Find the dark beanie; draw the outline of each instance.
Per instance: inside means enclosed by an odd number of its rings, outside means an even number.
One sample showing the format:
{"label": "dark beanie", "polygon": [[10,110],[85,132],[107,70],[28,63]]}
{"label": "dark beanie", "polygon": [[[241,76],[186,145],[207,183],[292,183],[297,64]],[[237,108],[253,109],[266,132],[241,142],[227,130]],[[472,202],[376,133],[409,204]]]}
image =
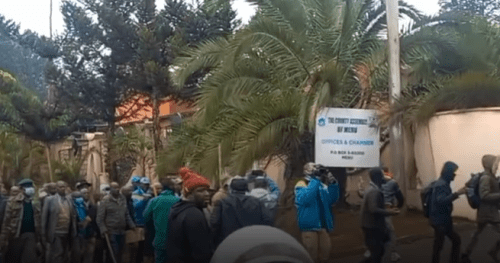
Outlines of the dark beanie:
{"label": "dark beanie", "polygon": [[376,182],[377,182],[383,179],[384,175],[382,169],[378,168],[374,168],[369,171],[371,181]]}
{"label": "dark beanie", "polygon": [[248,190],[248,183],[246,179],[242,178],[233,178],[235,179],[231,180],[230,189],[236,191],[243,192],[247,192]]}

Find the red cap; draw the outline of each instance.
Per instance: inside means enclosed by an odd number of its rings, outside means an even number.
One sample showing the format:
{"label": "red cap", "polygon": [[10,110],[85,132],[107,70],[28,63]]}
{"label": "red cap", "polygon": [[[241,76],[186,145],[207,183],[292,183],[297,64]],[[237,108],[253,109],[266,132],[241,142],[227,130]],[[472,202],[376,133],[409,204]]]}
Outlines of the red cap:
{"label": "red cap", "polygon": [[195,189],[199,187],[205,187],[210,188],[210,181],[196,172],[186,167],[183,167],[179,169],[179,173],[183,181],[183,186],[184,194],[186,195],[190,193]]}

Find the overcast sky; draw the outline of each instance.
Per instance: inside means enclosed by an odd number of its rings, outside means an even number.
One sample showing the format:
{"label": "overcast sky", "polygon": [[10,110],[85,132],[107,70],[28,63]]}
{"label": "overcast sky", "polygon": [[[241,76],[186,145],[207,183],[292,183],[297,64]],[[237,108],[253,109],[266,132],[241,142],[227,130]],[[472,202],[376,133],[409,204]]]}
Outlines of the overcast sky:
{"label": "overcast sky", "polygon": [[[21,26],[21,32],[28,29],[38,32],[39,34],[49,36],[49,24],[50,0],[0,0],[0,14],[4,15],[7,19],[12,19]],[[438,0],[406,0],[406,2],[413,5],[427,15],[434,15],[439,11]],[[62,0],[53,0],[53,35],[63,31],[63,20],[60,8]],[[243,0],[234,0],[233,4],[238,13],[238,17],[242,19],[246,23],[255,10],[247,3]],[[164,4],[164,0],[156,0],[156,7],[163,8]]]}

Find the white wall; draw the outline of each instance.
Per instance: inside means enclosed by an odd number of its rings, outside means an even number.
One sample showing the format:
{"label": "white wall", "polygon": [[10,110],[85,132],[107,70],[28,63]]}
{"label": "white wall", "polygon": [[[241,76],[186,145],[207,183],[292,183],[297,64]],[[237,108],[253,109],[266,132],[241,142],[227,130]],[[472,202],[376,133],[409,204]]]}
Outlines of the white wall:
{"label": "white wall", "polygon": [[[418,176],[424,185],[429,182],[437,178],[443,165],[447,161],[452,161],[458,164],[459,168],[455,181],[451,183],[453,191],[455,191],[462,187],[469,178],[471,173],[479,172],[483,170],[481,159],[483,155],[487,154],[500,155],[500,108],[489,108],[485,109],[480,109],[470,110],[463,112],[454,111],[441,113],[430,119],[428,127],[422,126],[417,129],[415,140],[415,156],[417,164]],[[458,200],[454,202],[454,210],[453,215],[465,217],[475,221],[476,215],[476,210],[472,209],[468,204],[465,196],[461,196]],[[409,204],[416,204],[420,207],[418,198],[408,198]]]}

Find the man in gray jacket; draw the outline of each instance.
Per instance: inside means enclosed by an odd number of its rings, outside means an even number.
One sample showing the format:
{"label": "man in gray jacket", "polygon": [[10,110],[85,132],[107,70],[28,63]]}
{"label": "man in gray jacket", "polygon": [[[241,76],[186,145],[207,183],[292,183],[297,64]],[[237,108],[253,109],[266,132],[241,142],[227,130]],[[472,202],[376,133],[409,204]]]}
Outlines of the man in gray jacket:
{"label": "man in gray jacket", "polygon": [[[135,225],[129,213],[124,196],[120,194],[118,183],[114,182],[111,185],[110,194],[104,197],[99,205],[96,220],[98,226],[103,237],[109,239],[116,262],[122,262],[122,256],[125,243],[125,233],[127,226],[135,230]],[[110,254],[107,262],[113,262]]]}
{"label": "man in gray jacket", "polygon": [[[492,155],[484,155],[482,158],[482,163],[484,168],[484,172],[480,179],[479,186],[480,204],[477,210],[477,230],[473,235],[470,243],[467,248],[465,253],[462,257],[465,262],[468,260],[478,240],[480,234],[489,223],[500,238],[500,214],[498,209],[500,202],[500,190],[498,182],[495,176],[498,169],[499,157]],[[500,262],[497,255],[500,250],[500,239],[498,239],[496,245],[487,253],[493,258],[495,262]]]}
{"label": "man in gray jacket", "polygon": [[71,247],[71,243],[76,236],[77,232],[76,227],[76,214],[70,197],[66,196],[66,192],[67,184],[63,181],[57,181],[57,194],[46,198],[42,212],[42,241],[48,249],[50,262],[57,263],[69,262],[69,252]]}

